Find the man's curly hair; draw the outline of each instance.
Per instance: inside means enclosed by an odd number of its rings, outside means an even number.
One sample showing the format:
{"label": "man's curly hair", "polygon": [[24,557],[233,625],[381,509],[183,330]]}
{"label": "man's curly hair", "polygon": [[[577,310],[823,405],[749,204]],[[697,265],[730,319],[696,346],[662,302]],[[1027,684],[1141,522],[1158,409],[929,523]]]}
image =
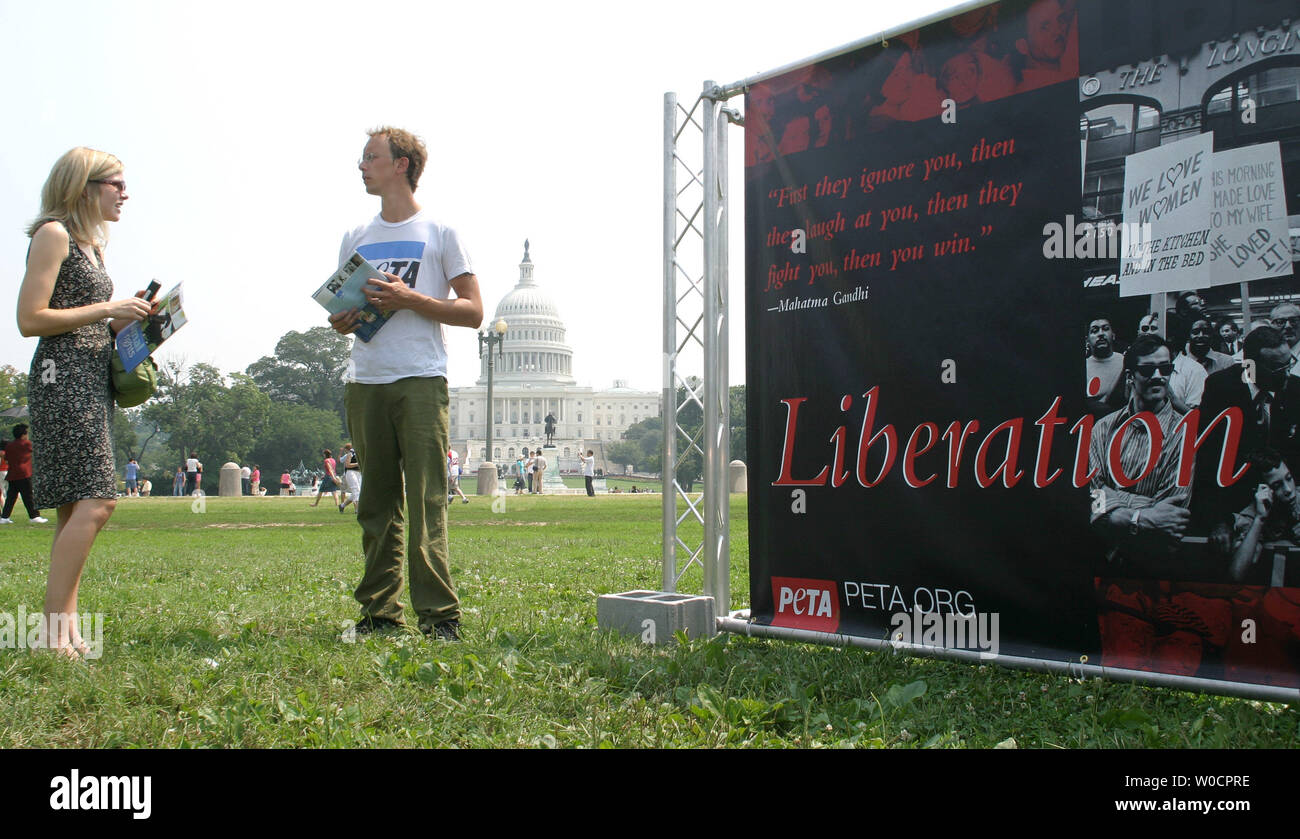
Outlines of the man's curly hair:
{"label": "man's curly hair", "polygon": [[382,126],[368,131],[368,136],[385,135],[390,148],[390,154],[394,161],[404,157],[408,159],[407,179],[412,191],[416,190],[427,160],[427,150],[422,140],[415,135],[405,130],[388,126]]}

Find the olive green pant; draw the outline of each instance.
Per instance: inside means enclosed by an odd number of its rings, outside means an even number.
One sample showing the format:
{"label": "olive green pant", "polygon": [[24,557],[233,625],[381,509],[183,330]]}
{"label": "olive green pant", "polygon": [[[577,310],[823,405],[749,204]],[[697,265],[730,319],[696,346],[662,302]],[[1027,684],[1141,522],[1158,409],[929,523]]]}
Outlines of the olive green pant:
{"label": "olive green pant", "polygon": [[[411,602],[422,629],[460,617],[459,603],[450,576],[447,533],[448,388],[446,379],[411,377],[389,384],[346,384],[345,403],[349,432],[360,461],[364,489],[357,507],[365,561],[364,575],[354,594],[366,616],[402,622],[402,561],[404,551],[408,559]],[[404,525],[409,521],[409,538],[404,535]]]}

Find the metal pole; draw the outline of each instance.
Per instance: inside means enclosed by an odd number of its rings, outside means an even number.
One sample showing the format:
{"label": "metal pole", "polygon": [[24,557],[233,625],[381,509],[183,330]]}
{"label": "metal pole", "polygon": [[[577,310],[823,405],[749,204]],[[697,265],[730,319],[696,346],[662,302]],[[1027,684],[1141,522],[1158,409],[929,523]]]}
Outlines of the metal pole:
{"label": "metal pole", "polygon": [[675,93],[668,92],[664,97],[664,126],[663,277],[663,385],[662,400],[663,434],[661,464],[662,538],[662,591],[676,592],[676,493],[672,483],[675,471],[676,435],[675,370],[676,340],[676,292],[675,275],[676,207],[675,136],[677,101]]}
{"label": "metal pole", "polygon": [[1277,702],[1294,703],[1300,700],[1300,692],[1293,688],[1248,684],[1193,677],[1106,667],[1094,664],[1013,656],[981,654],[977,651],[891,642],[887,640],[757,624],[747,621],[747,611],[743,610],[717,619],[716,624],[719,631],[751,636],[842,647],[853,646],[875,650],[891,647],[907,654],[946,659],[975,664],[993,663],[1012,668],[1060,674],[1076,678],[1097,677],[1152,686],[1212,693]]}
{"label": "metal pole", "polygon": [[[478,335],[480,358],[486,349],[487,356],[486,431],[485,437],[486,443],[485,457],[479,461],[479,477],[477,494],[486,495],[495,493],[497,478],[494,451],[493,429],[495,417],[494,390],[494,374],[495,362],[493,350],[502,355],[504,340],[504,321],[499,321],[486,331],[480,331]],[[492,472],[489,480],[485,480],[482,469],[485,465],[491,467]],[[465,456],[465,464],[470,462],[470,453],[467,449]],[[497,325],[502,325],[502,331],[497,331]],[[508,409],[503,409],[503,415],[508,413]]]}
{"label": "metal pole", "polygon": [[718,199],[716,228],[716,249],[718,261],[715,266],[716,283],[712,294],[717,306],[715,326],[712,331],[715,365],[709,371],[716,416],[714,451],[711,466],[713,471],[706,492],[711,492],[711,511],[715,527],[710,547],[715,552],[713,589],[716,614],[726,614],[730,608],[729,549],[729,467],[730,463],[729,370],[729,280],[728,156],[727,133],[729,126],[729,114],[720,107],[716,116],[716,162],[715,179]]}
{"label": "metal pole", "polygon": [[492,340],[490,336],[487,346],[488,362],[488,375],[487,390],[488,410],[487,414],[486,453],[488,462],[494,462],[493,449],[493,435],[494,413],[495,408],[493,394],[493,386],[494,364]]}
{"label": "metal pole", "polygon": [[720,229],[719,160],[718,102],[711,97],[716,86],[712,80],[705,82],[703,94],[704,159],[703,168],[704,200],[704,222],[702,226],[704,241],[704,394],[704,476],[704,549],[703,553],[704,595],[715,597],[715,609],[723,615],[730,609],[729,598],[724,599],[719,589],[718,570],[721,546],[726,544],[725,493],[720,491],[718,460],[726,448],[725,410],[720,410],[719,384],[725,392],[726,373],[719,368],[725,357],[725,348],[720,351],[719,332],[725,337],[725,291],[720,291],[721,240],[726,232]]}

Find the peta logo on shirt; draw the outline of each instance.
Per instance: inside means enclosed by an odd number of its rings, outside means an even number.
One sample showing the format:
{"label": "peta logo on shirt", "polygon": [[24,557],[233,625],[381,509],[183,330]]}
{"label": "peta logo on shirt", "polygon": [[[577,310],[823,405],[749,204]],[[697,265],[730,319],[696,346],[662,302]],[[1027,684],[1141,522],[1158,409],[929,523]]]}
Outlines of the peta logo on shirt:
{"label": "peta logo on shirt", "polygon": [[776,606],[772,625],[834,633],[839,627],[840,611],[835,582],[815,579],[772,577],[772,592]]}
{"label": "peta logo on shirt", "polygon": [[417,241],[390,241],[362,245],[357,248],[358,252],[379,271],[393,274],[401,277],[408,286],[414,289],[426,243]]}

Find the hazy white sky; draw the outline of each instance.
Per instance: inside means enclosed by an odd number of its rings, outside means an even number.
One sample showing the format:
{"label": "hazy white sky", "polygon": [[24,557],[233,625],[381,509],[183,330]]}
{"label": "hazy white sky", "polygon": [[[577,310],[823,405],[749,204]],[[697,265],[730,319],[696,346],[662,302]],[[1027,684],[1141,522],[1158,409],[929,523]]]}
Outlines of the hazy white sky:
{"label": "hazy white sky", "polygon": [[[1,109],[9,123],[0,152],[0,261],[11,308],[25,267],[25,225],[38,213],[40,188],[57,156],[79,144],[111,151],[125,162],[129,197],[106,257],[120,297],[159,279],[165,289],[184,280],[189,323],[159,354],[209,362],[229,373],[271,353],[281,334],[325,323],[324,312],[308,297],[334,269],[343,232],[378,213],[378,200],[365,194],[355,163],[373,125],[389,123],[422,135],[432,154],[416,199],[459,232],[470,247],[488,315],[516,282],[524,238],[531,240],[537,280],[554,298],[567,325],[578,383],[607,388],[617,376],[636,388],[658,390],[661,376],[661,237],[663,93],[674,90],[688,106],[706,78],[727,84],[922,17],[953,3],[942,0],[814,2],[494,3],[399,2],[382,4],[232,0],[222,4],[0,0]],[[733,166],[731,382],[743,382],[742,181]],[[473,332],[451,329],[450,384],[471,385],[479,369]],[[12,314],[0,315],[0,362],[27,370],[37,340],[20,337]],[[742,158],[740,128],[731,137],[733,164]]]}

